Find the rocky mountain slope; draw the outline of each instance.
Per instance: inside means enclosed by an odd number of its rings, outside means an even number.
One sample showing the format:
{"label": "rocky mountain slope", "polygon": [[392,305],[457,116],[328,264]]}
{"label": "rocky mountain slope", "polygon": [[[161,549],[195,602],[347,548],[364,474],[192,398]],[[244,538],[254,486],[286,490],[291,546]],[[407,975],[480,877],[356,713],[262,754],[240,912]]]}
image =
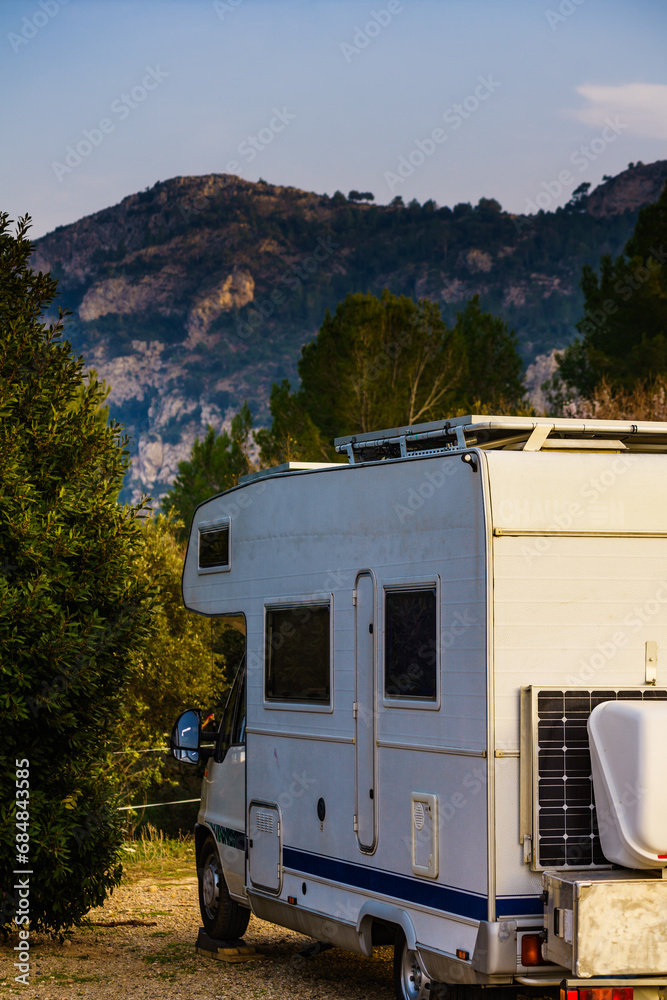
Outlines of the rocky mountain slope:
{"label": "rocky mountain slope", "polygon": [[[35,269],[52,272],[59,281],[59,304],[73,311],[67,327],[72,344],[110,385],[111,414],[125,424],[134,441],[132,476],[127,496],[147,491],[158,497],[172,481],[179,461],[189,455],[194,437],[211,423],[218,431],[247,398],[258,423],[267,420],[271,382],[288,376],[294,383],[300,347],[315,335],[325,312],[350,292],[382,290],[437,300],[448,319],[474,294],[480,294],[483,306],[501,315],[515,328],[526,363],[572,340],[582,301],[578,285],[582,263],[596,265],[602,253],[618,254],[632,230],[638,208],[656,199],[667,176],[667,160],[649,165],[638,165],[605,182],[589,195],[579,194],[563,209],[527,217],[508,214],[491,198],[440,209],[432,202],[377,206],[264,183],[252,183],[230,175],[175,178],[124,199],[121,203],[38,239],[32,262]],[[543,359],[531,372],[545,371]]]}

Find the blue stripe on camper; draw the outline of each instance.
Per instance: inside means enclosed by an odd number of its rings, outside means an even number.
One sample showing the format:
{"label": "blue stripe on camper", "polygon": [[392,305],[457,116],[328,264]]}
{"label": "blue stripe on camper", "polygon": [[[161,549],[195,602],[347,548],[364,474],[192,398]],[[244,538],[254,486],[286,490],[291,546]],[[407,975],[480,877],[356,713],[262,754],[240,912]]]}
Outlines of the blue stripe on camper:
{"label": "blue stripe on camper", "polygon": [[487,897],[431,882],[419,880],[389,872],[287,847],[283,848],[283,865],[295,870],[383,895],[480,920],[487,920]]}
{"label": "blue stripe on camper", "polygon": [[537,915],[542,916],[544,911],[544,905],[539,895],[530,895],[526,896],[498,896],[496,900],[496,913],[498,917],[505,916],[530,916]]}

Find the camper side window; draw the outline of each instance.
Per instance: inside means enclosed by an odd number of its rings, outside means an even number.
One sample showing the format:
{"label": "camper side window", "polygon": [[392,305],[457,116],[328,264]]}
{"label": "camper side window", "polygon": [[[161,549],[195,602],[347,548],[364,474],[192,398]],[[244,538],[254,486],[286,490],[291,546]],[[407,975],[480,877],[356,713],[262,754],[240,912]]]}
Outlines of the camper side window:
{"label": "camper side window", "polygon": [[293,607],[267,608],[266,615],[265,663],[265,692],[267,700],[329,704],[330,700],[330,609],[328,605],[301,605]]}
{"label": "camper side window", "polygon": [[413,589],[409,590],[389,590],[385,592],[385,674],[384,679],[386,698],[436,701],[437,691],[437,642],[436,589]]}
{"label": "camper side window", "polygon": [[199,571],[228,570],[230,566],[230,524],[229,522],[213,526],[200,526],[199,533],[198,566]]}

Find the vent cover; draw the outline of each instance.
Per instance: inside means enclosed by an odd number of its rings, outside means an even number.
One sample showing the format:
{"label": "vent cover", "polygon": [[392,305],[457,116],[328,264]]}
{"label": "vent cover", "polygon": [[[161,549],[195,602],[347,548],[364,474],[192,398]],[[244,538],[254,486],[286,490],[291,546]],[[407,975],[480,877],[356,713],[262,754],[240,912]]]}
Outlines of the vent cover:
{"label": "vent cover", "polygon": [[439,868],[438,845],[438,825],[437,796],[430,793],[420,793],[412,792],[411,797],[412,841],[412,870],[414,874],[430,878],[437,878]]}
{"label": "vent cover", "polygon": [[271,834],[274,830],[274,823],[273,818],[274,814],[270,812],[258,810],[256,813],[256,825],[258,831]]}
{"label": "vent cover", "polygon": [[578,868],[610,866],[601,849],[595,808],[587,727],[588,716],[599,703],[616,700],[667,700],[667,690],[635,688],[631,689],[581,690],[533,689],[532,709],[533,729],[533,800],[536,805],[534,812],[534,868]]}

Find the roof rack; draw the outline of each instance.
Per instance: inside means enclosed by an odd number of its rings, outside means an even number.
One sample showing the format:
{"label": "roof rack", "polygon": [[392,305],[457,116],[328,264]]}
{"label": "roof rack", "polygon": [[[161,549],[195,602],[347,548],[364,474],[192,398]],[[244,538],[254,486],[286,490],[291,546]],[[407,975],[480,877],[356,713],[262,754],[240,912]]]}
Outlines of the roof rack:
{"label": "roof rack", "polygon": [[470,448],[534,451],[544,450],[667,451],[667,422],[634,422],[618,420],[590,420],[542,417],[517,417],[473,414],[444,420],[337,438],[334,443],[336,452],[347,455],[351,464],[398,458],[415,458],[440,453],[463,451]]}

